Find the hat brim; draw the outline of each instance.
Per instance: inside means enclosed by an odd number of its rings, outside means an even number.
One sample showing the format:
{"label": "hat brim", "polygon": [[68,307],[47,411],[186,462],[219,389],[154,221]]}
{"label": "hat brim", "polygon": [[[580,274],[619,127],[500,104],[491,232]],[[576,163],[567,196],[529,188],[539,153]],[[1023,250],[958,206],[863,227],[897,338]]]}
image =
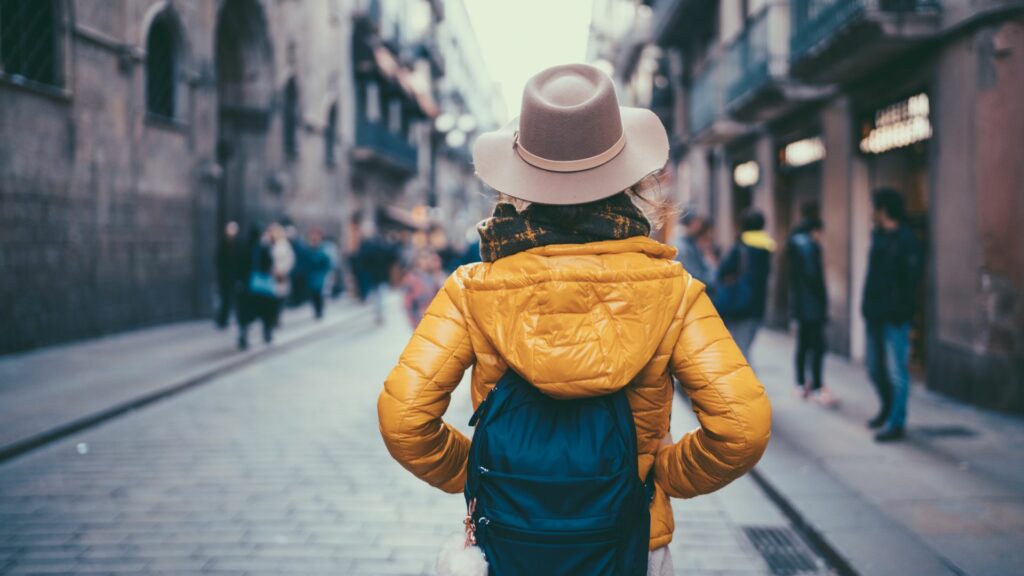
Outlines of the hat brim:
{"label": "hat brim", "polygon": [[626,142],[621,152],[605,164],[587,170],[572,172],[558,172],[541,169],[526,162],[519,155],[513,145],[519,121],[518,117],[499,130],[480,135],[474,145],[473,156],[476,173],[487,185],[504,194],[524,200],[543,204],[564,205],[589,203],[612,196],[635,184],[647,176],[662,169],[668,160],[669,144],[667,134],[659,118],[650,110],[620,106],[620,111]]}

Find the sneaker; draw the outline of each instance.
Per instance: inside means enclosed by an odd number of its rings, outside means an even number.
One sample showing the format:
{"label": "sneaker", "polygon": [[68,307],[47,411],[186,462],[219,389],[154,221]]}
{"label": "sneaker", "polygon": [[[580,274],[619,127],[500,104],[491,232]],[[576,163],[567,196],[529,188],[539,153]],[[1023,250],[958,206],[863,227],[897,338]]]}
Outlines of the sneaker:
{"label": "sneaker", "polygon": [[798,384],[794,390],[794,394],[799,398],[803,400],[807,400],[809,396],[810,392],[807,387],[801,384]]}
{"label": "sneaker", "polygon": [[885,442],[902,440],[901,439],[905,436],[903,427],[887,425],[877,433],[874,438],[876,442]]}
{"label": "sneaker", "polygon": [[838,406],[838,401],[831,393],[827,387],[822,387],[812,393],[812,397],[813,401],[825,408],[833,408]]}

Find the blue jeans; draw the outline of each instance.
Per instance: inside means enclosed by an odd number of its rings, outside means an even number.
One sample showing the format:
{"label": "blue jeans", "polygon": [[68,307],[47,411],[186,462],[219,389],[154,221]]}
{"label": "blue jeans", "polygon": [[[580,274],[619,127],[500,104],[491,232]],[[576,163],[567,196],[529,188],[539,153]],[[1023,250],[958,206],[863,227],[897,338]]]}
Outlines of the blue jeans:
{"label": "blue jeans", "polygon": [[905,426],[910,385],[909,366],[910,343],[909,339],[910,323],[895,324],[886,322],[869,322],[867,329],[867,350],[866,359],[868,371],[879,395],[883,413],[887,414],[887,425],[894,427],[901,427]]}

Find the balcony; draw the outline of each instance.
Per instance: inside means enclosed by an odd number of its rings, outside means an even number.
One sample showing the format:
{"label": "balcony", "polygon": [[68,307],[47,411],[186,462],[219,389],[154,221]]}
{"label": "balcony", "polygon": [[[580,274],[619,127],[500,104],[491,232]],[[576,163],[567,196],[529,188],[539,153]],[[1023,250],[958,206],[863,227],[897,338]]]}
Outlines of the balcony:
{"label": "balcony", "polygon": [[746,133],[746,126],[736,122],[727,114],[725,106],[725,82],[726,74],[724,66],[728,64],[726,59],[711,59],[701,73],[694,79],[688,92],[687,117],[689,140],[704,143],[712,143],[726,141]]}
{"label": "balcony", "polygon": [[808,101],[818,99],[827,94],[821,87],[809,86],[800,83],[789,77],[790,12],[786,4],[771,4],[748,22],[744,30],[731,44],[725,54],[725,84],[727,108],[736,119],[747,122],[771,120]]}
{"label": "balcony", "polygon": [[353,160],[359,163],[374,165],[406,175],[414,174],[417,170],[418,152],[417,147],[409,143],[403,135],[391,132],[385,124],[370,121],[361,113],[357,119],[355,143],[352,153]]}
{"label": "balcony", "polygon": [[879,63],[897,56],[933,37],[939,29],[940,5],[936,0],[792,0],[793,33],[790,44],[791,73],[795,76],[819,83],[845,82],[857,79]]}
{"label": "balcony", "polygon": [[712,0],[655,0],[653,4],[653,24],[652,37],[655,43],[663,46],[668,45],[682,45],[698,28],[714,26],[714,19],[716,11],[716,2]]}

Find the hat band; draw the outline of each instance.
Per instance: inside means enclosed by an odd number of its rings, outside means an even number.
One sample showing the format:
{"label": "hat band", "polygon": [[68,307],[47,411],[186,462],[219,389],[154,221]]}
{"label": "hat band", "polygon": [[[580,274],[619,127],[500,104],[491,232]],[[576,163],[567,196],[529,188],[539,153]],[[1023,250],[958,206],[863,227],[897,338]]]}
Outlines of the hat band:
{"label": "hat band", "polygon": [[532,153],[523,147],[519,141],[519,134],[517,130],[514,136],[514,147],[519,156],[530,165],[542,169],[555,172],[574,172],[587,170],[604,164],[616,157],[626,145],[625,130],[613,145],[603,152],[594,156],[582,159],[559,161],[547,159]]}

